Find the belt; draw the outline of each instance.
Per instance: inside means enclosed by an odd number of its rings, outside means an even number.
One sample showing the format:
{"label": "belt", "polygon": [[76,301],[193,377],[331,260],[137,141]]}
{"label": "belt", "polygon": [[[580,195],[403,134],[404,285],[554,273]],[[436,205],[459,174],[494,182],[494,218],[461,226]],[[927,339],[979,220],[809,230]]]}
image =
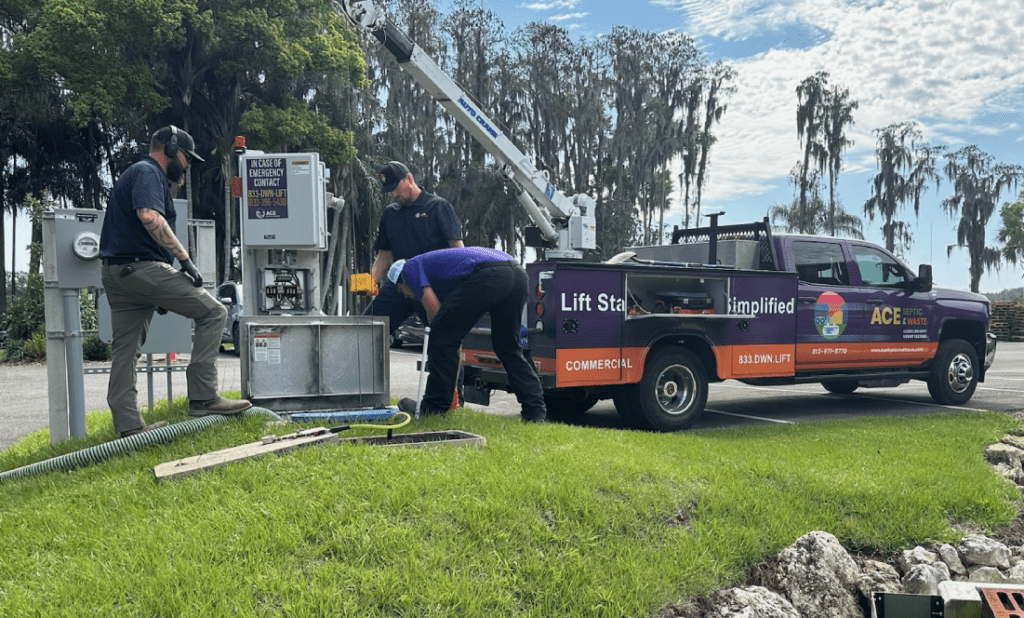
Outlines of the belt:
{"label": "belt", "polygon": [[138,257],[111,257],[107,258],[103,258],[102,262],[104,266],[116,266],[140,262],[145,262],[156,261],[151,259]]}
{"label": "belt", "polygon": [[509,265],[507,266],[518,267],[518,263],[514,260],[496,260],[492,261],[480,262],[474,267],[474,271]]}

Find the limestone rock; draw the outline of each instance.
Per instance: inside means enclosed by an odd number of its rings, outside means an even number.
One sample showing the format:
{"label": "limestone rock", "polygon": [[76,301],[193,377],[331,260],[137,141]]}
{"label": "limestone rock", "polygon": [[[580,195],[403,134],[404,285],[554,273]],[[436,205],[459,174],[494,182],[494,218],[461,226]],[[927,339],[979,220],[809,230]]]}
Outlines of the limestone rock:
{"label": "limestone rock", "polygon": [[776,588],[789,600],[802,618],[862,618],[862,611],[857,600],[856,589],[861,573],[855,562],[832,534],[820,531],[814,531],[801,536],[793,545],[780,552],[772,575]]}
{"label": "limestone rock", "polygon": [[942,561],[929,564],[919,564],[912,567],[903,578],[903,582],[906,593],[924,595],[938,595],[938,583],[950,580],[948,567]]}
{"label": "limestone rock", "polygon": [[912,567],[921,564],[930,564],[940,560],[940,555],[927,550],[921,546],[917,546],[911,550],[904,550],[898,560],[901,571],[905,574],[909,572]]}
{"label": "limestone rock", "polygon": [[861,576],[857,584],[857,589],[864,598],[870,600],[874,592],[903,593],[903,586],[899,574],[895,568],[885,563],[871,560],[866,560],[861,567]]}
{"label": "limestone rock", "polygon": [[1024,438],[1011,434],[1005,436],[999,441],[1003,444],[1014,447],[1020,449],[1024,452]]}
{"label": "limestone rock", "polygon": [[1024,454],[1024,450],[1016,447],[1005,444],[998,443],[989,446],[986,450],[986,458],[990,463],[995,464],[1002,463],[1017,467],[1021,467],[1021,459]]}
{"label": "limestone rock", "polygon": [[1024,584],[1024,562],[1018,562],[1007,571],[1005,583],[1020,584]]}
{"label": "limestone rock", "polygon": [[971,569],[968,581],[979,583],[985,583],[1000,584],[1005,583],[1005,576],[996,568],[988,566],[981,566]]}
{"label": "limestone rock", "polygon": [[757,586],[751,586],[744,588],[732,588],[718,591],[712,595],[713,602],[720,607],[720,618],[802,618],[790,602],[780,595],[765,588]]}
{"label": "limestone rock", "polygon": [[1010,549],[1004,544],[984,536],[975,534],[966,536],[962,539],[957,548],[964,559],[965,564],[969,567],[974,566],[990,566],[1000,568],[1009,568]]}
{"label": "limestone rock", "polygon": [[967,570],[960,558],[958,552],[952,545],[946,544],[941,544],[937,549],[941,560],[945,563],[953,577],[967,575]]}

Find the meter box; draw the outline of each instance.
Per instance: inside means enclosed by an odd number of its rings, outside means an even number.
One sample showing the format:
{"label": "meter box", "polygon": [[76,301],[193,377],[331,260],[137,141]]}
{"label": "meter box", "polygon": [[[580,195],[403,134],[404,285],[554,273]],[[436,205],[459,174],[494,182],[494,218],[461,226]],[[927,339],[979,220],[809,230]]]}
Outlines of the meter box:
{"label": "meter box", "polygon": [[239,156],[240,171],[243,187],[241,203],[242,243],[253,248],[260,246],[323,251],[327,249],[326,215],[327,194],[326,190],[327,172],[317,153],[267,154],[263,152]]}
{"label": "meter box", "polygon": [[58,209],[51,211],[44,211],[41,215],[45,225],[52,221],[54,236],[57,280],[60,288],[70,288],[101,287],[100,274],[99,243],[104,216],[102,211],[87,209]]}

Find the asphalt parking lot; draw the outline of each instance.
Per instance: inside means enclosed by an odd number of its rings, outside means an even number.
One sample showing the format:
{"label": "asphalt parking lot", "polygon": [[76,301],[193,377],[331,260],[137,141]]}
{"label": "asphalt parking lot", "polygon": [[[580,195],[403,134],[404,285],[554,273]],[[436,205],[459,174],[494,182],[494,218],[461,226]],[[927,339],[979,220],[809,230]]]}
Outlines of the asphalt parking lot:
{"label": "asphalt parking lot", "polygon": [[[782,424],[831,419],[846,419],[872,415],[894,416],[964,410],[1010,411],[1024,409],[1024,342],[1000,342],[994,364],[969,404],[958,408],[938,405],[931,399],[923,382],[912,382],[895,388],[859,389],[850,395],[832,395],[816,384],[778,387],[755,387],[731,381],[711,385],[706,410],[691,430],[769,423]],[[46,365],[42,364],[0,365],[0,449],[6,448],[26,434],[49,426],[49,408]],[[416,366],[421,357],[421,348],[413,346],[390,351],[390,395],[395,398],[416,396],[419,376]],[[614,428],[625,427],[609,400],[600,402],[577,422],[582,425]],[[87,374],[85,380],[86,411],[107,409],[105,396],[108,374]],[[223,391],[241,390],[239,360],[231,353],[221,353],[219,360],[219,388]],[[469,407],[516,418],[520,408],[512,395],[498,392],[492,396],[492,405]],[[153,380],[153,399],[166,398],[168,392],[166,374],[157,374]],[[184,372],[172,372],[171,395],[176,397],[186,395]],[[149,398],[146,376],[139,374],[139,397],[144,402]]]}

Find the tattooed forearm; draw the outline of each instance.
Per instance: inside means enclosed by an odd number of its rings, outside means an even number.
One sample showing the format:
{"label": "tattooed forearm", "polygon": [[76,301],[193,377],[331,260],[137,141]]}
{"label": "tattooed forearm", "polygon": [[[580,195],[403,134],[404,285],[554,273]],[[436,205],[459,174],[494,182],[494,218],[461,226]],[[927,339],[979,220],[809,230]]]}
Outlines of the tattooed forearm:
{"label": "tattooed forearm", "polygon": [[139,218],[145,227],[154,240],[180,260],[188,259],[189,255],[175,235],[164,217],[158,211],[146,208],[142,208],[137,211]]}

